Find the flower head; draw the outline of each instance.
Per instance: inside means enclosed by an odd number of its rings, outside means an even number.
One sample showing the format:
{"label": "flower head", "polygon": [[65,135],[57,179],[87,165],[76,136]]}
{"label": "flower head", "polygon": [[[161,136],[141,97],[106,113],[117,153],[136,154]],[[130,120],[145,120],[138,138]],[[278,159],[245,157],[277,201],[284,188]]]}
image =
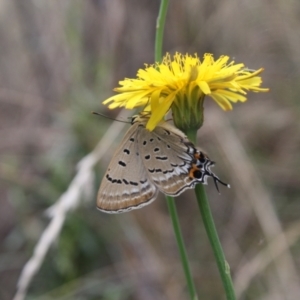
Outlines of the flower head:
{"label": "flower head", "polygon": [[177,52],[172,58],[169,53],[164,57],[162,62],[151,65],[145,65],[145,69],[139,69],[137,73],[137,78],[133,79],[126,78],[125,80],[119,82],[120,87],[113,89],[120,93],[105,100],[104,104],[110,103],[109,108],[124,107],[129,109],[150,104],[151,108],[151,116],[147,124],[147,129],[153,130],[155,127],[173,105],[181,108],[185,105],[191,108],[199,107],[194,103],[203,99],[206,95],[210,96],[223,110],[232,110],[232,103],[239,101],[243,102],[247,100],[246,95],[248,91],[259,92],[264,92],[269,90],[261,87],[262,79],[259,75],[263,70],[262,68],[256,71],[245,69],[243,63],[237,64],[232,61],[228,63],[230,57],[222,56],[215,61],[212,54],[205,54],[202,62],[196,55],[192,56],[187,54],[183,55]]}

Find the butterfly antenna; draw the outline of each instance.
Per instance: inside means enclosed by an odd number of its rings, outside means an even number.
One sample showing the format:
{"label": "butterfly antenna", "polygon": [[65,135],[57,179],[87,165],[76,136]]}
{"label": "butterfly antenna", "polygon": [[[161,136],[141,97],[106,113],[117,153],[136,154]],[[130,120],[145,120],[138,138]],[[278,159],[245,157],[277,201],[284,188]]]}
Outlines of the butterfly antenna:
{"label": "butterfly antenna", "polygon": [[130,123],[132,122],[128,121],[127,121],[115,119],[106,115],[96,112],[92,111],[91,113],[95,115],[101,116],[111,120],[120,122],[129,124]]}

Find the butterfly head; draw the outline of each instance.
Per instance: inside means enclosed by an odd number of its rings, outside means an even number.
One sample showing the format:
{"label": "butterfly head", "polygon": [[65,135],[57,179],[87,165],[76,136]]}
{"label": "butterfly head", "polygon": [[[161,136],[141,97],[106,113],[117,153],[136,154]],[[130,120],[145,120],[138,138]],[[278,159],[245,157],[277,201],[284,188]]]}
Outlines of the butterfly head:
{"label": "butterfly head", "polygon": [[145,122],[149,120],[151,114],[150,111],[143,111],[136,115],[133,115],[131,118],[131,124],[133,125],[134,123],[141,122],[139,123]]}

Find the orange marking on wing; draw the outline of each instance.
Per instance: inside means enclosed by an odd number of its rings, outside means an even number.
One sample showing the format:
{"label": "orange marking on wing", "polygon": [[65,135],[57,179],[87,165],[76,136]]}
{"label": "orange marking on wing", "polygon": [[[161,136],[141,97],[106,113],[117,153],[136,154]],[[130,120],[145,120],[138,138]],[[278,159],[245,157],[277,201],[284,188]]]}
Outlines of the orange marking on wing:
{"label": "orange marking on wing", "polygon": [[189,171],[189,177],[190,179],[194,179],[195,178],[194,173],[195,171],[199,170],[199,169],[196,164],[192,164],[192,166],[190,170]]}

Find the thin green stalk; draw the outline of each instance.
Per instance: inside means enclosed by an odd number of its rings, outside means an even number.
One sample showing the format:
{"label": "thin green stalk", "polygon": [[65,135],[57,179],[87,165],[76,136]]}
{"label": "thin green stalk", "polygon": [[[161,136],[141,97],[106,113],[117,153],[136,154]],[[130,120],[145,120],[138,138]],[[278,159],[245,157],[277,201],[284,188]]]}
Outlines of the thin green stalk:
{"label": "thin green stalk", "polygon": [[[195,192],[198,204],[202,217],[205,228],[214,254],[222,281],[225,291],[227,300],[235,300],[236,298],[230,272],[230,267],[226,260],[218,235],[211,212],[208,200],[205,191],[203,184],[198,184],[195,188]],[[188,137],[191,141],[195,143],[196,139],[196,131],[191,130],[186,133]]]}
{"label": "thin green stalk", "polygon": [[198,299],[196,292],[195,286],[193,281],[191,273],[187,256],[185,246],[183,239],[182,234],[179,223],[178,216],[175,204],[174,198],[169,196],[166,196],[166,198],[170,215],[172,220],[173,227],[179,251],[182,264],[187,283],[188,290],[190,295],[190,299],[194,300]]}
{"label": "thin green stalk", "polygon": [[159,12],[156,23],[156,27],[155,46],[155,62],[161,62],[162,58],[162,51],[163,39],[164,29],[167,11],[168,10],[169,0],[161,0],[160,9],[159,7]]}
{"label": "thin green stalk", "polygon": [[[197,296],[195,286],[192,277],[187,256],[185,247],[180,227],[176,208],[174,198],[169,196],[166,196],[169,211],[172,222],[175,235],[178,247],[183,268],[186,279],[187,285],[191,300],[196,300]],[[169,0],[161,0],[159,12],[156,25],[155,50],[155,62],[161,62],[162,58],[162,54],[163,36],[165,23]]]}
{"label": "thin green stalk", "polygon": [[221,244],[219,240],[217,232],[210,209],[209,205],[203,185],[200,184],[196,186],[195,191],[199,208],[201,213],[204,225],[211,245],[216,259],[220,275],[222,280],[226,295],[227,300],[232,300],[236,299],[233,285],[230,272],[230,267],[225,258]]}

